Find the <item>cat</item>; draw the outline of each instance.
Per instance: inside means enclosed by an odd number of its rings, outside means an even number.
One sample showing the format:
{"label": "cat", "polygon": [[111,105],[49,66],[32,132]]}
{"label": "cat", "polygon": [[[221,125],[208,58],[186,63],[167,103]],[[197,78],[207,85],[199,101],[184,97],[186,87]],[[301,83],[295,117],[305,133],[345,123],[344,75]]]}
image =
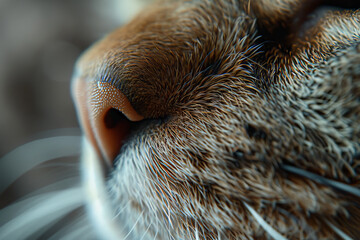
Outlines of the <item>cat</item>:
{"label": "cat", "polygon": [[[76,65],[72,83],[72,93],[84,134],[81,161],[82,185],[60,191],[55,195],[41,195],[28,202],[41,201],[36,219],[45,218],[44,223],[36,224],[36,228],[22,228],[24,222],[34,221],[34,212],[27,212],[0,227],[0,236],[8,238],[34,236],[50,223],[85,204],[87,210],[84,219],[80,218],[60,231],[66,238],[135,239],[360,239],[360,50],[360,16],[359,5],[350,1],[261,0],[215,0],[173,1],[169,0],[153,4],[128,23],[95,44],[81,56]],[[11,207],[1,211],[4,216]],[[61,234],[54,233],[55,239]]]}

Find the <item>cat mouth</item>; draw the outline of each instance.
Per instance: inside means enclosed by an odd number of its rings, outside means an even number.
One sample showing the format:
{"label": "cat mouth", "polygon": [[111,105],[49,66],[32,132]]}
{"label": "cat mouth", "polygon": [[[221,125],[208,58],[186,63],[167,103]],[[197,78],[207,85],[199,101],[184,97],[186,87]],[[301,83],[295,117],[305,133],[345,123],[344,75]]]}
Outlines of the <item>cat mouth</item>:
{"label": "cat mouth", "polygon": [[80,123],[87,138],[95,149],[97,153],[104,161],[107,166],[110,167],[114,161],[120,150],[130,134],[134,124],[135,123],[145,118],[136,112],[127,98],[123,93],[114,86],[105,82],[90,82],[80,77],[75,77],[72,87],[72,90],[78,112]]}

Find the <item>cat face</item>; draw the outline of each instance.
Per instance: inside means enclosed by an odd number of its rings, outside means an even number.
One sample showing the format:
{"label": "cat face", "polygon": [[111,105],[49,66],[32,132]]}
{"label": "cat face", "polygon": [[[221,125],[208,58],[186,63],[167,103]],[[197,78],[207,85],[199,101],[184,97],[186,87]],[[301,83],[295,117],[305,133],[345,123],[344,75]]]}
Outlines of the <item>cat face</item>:
{"label": "cat face", "polygon": [[359,199],[358,189],[352,188],[348,192],[341,187],[336,187],[329,179],[355,186],[359,184],[359,140],[360,56],[359,52],[360,16],[358,10],[316,10],[318,4],[301,1],[201,1],[167,2],[150,7],[131,22],[107,36],[87,51],[78,61],[73,82],[73,91],[80,119],[87,138],[98,156],[97,162],[106,166],[106,198],[111,200],[107,203],[103,202],[114,216],[114,226],[135,239],[143,238],[168,239],[233,239],[284,238],[307,239],[335,238],[342,233],[358,237],[355,218],[360,216],[359,208],[355,204]]}

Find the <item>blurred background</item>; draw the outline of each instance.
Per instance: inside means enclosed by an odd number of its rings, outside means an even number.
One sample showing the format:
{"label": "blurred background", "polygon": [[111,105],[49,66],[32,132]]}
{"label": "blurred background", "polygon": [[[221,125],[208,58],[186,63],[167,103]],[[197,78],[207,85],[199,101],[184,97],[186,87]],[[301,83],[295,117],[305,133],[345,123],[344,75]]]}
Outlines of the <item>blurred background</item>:
{"label": "blurred background", "polygon": [[[78,125],[69,89],[74,63],[81,52],[85,50],[89,45],[125,22],[141,9],[146,0],[75,0],[0,0],[0,157],[17,147],[27,142],[51,134],[52,129],[62,129],[65,135]],[[61,131],[54,133],[60,135]]]}
{"label": "blurred background", "polygon": [[[9,152],[33,140],[56,136],[68,135],[72,136],[81,135],[70,93],[70,83],[74,64],[79,55],[94,42],[131,19],[150,0],[18,0],[0,0],[0,162],[0,180],[2,185],[7,186],[12,183],[4,192],[0,191],[0,209],[50,183],[68,179],[73,180],[69,185],[79,182],[79,168],[78,157],[56,159],[37,168],[23,175],[22,169],[31,169],[23,166],[30,162],[38,156],[38,152],[53,151],[45,148],[31,149],[19,156],[9,158]],[[0,226],[6,219],[0,217]]]}

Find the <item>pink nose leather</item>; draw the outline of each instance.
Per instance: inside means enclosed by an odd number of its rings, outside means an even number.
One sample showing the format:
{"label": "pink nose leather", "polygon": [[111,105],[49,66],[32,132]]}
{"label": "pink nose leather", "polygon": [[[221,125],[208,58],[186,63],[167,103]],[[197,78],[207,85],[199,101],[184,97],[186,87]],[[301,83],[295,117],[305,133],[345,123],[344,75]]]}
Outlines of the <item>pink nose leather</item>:
{"label": "pink nose leather", "polygon": [[80,121],[86,136],[90,141],[97,151],[105,160],[109,165],[113,162],[130,131],[130,121],[139,121],[145,118],[136,112],[127,98],[121,91],[109,83],[103,82],[89,82],[82,78],[78,78],[74,80],[73,93],[75,100],[75,104],[78,111]]}

